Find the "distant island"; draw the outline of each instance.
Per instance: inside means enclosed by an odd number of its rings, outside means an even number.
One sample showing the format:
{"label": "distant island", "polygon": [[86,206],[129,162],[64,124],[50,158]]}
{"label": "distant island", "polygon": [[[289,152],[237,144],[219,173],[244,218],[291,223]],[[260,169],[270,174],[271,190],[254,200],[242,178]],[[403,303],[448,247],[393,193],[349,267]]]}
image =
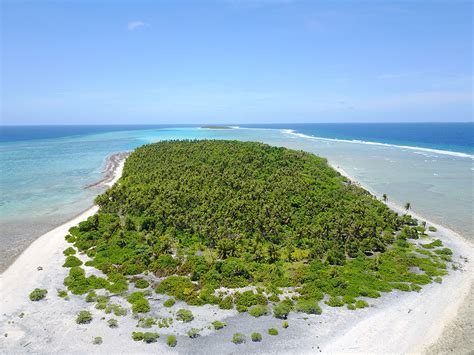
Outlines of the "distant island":
{"label": "distant island", "polygon": [[[289,326],[287,319],[290,313],[322,314],[321,304],[353,310],[370,306],[370,300],[393,290],[420,291],[422,287],[446,275],[452,252],[439,239],[423,243],[416,241],[427,237],[425,227],[407,214],[399,215],[373,196],[331,168],[324,159],[308,153],[251,142],[223,141],[168,141],[139,147],[127,159],[122,176],[114,186],[96,199],[99,212],[72,229],[65,239],[72,244],[66,249],[64,266],[70,270],[64,281],[66,289],[57,291],[60,296],[84,295],[84,305],[91,302],[104,313],[122,317],[130,312],[135,315],[136,327],[130,329],[129,335],[134,341],[155,342],[160,334],[136,329],[157,327],[168,336],[167,345],[176,347],[179,325],[197,321],[202,326],[189,328],[186,333],[192,338],[225,327],[218,312],[233,310],[256,317],[268,315],[281,320],[281,327],[268,329],[266,336],[274,336]],[[229,340],[237,344],[250,340],[258,342],[263,338],[260,332],[250,334],[243,324],[242,329]],[[76,323],[89,323],[94,316],[85,309],[77,315]],[[215,307],[197,317],[186,305]],[[34,301],[44,298],[46,290],[36,289],[29,296]],[[117,325],[117,319],[108,319],[110,328]],[[97,272],[86,272],[92,266]]]}
{"label": "distant island", "polygon": [[216,125],[203,125],[205,126],[201,126],[201,128],[210,129],[224,129],[222,130],[228,129],[232,129],[234,128],[230,126]]}

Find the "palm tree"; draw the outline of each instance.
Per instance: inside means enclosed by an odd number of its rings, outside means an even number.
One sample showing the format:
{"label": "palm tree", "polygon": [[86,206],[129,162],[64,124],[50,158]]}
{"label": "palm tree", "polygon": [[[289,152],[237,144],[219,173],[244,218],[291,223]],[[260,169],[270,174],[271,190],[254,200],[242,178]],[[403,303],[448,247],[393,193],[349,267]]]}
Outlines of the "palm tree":
{"label": "palm tree", "polygon": [[386,194],[384,193],[382,196],[383,201],[386,202],[387,202],[388,198]]}
{"label": "palm tree", "polygon": [[406,204],[404,205],[406,213],[408,212],[408,211],[411,207],[411,203],[410,202],[406,202],[408,203],[404,203]]}

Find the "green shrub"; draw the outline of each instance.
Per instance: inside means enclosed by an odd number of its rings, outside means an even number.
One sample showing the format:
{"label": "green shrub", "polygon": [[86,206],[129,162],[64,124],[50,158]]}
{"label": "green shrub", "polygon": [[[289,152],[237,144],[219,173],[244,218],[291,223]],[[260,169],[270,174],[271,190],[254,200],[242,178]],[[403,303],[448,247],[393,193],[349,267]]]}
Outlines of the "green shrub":
{"label": "green shrub", "polygon": [[268,330],[268,334],[274,336],[278,335],[279,334],[277,329],[273,328],[269,328]]}
{"label": "green shrub", "polygon": [[149,287],[150,283],[146,280],[142,279],[138,279],[135,283],[135,287],[141,289],[143,289]]}
{"label": "green shrub", "polygon": [[344,302],[341,298],[332,296],[334,297],[330,297],[327,301],[324,302],[328,305],[332,307],[340,307],[344,306],[345,303]]}
{"label": "green shrub", "polygon": [[233,298],[230,296],[228,296],[224,298],[219,302],[219,308],[222,309],[232,309],[233,307]]}
{"label": "green shrub", "polygon": [[42,289],[36,288],[36,289],[32,291],[29,295],[30,300],[33,301],[39,301],[45,298],[46,295],[48,291],[46,289]]}
{"label": "green shrub", "polygon": [[97,304],[96,302],[95,308],[101,310],[105,310],[107,306],[109,300],[110,299],[106,296],[101,295],[96,297]]}
{"label": "green shrub", "polygon": [[76,321],[77,324],[87,324],[91,322],[93,318],[91,313],[88,311],[82,310],[84,311],[80,311],[77,316]]}
{"label": "green shrub", "polygon": [[147,299],[143,298],[141,299],[139,299],[132,304],[132,312],[135,313],[146,313],[150,311],[150,307],[149,302]]}
{"label": "green shrub", "polygon": [[175,299],[171,298],[167,300],[162,304],[166,307],[172,307],[175,303],[176,302]]}
{"label": "green shrub", "polygon": [[299,299],[295,306],[295,311],[300,312],[308,314],[316,314],[318,315],[322,313],[322,311],[318,304],[316,300]]}
{"label": "green shrub", "polygon": [[410,286],[412,291],[420,292],[422,288],[422,287],[414,283],[413,282]]}
{"label": "green shrub", "polygon": [[254,342],[260,342],[262,340],[262,336],[261,334],[257,332],[253,332],[251,335],[251,340]]}
{"label": "green shrub", "polygon": [[147,332],[143,333],[143,341],[146,343],[151,343],[156,342],[159,337],[159,335],[158,333],[150,332]]}
{"label": "green shrub", "polygon": [[144,292],[138,291],[140,292],[134,292],[127,297],[127,301],[132,304],[139,300],[144,299],[145,295]]}
{"label": "green shrub", "polygon": [[267,314],[268,312],[268,308],[265,306],[258,305],[253,307],[249,310],[249,314],[254,317],[259,317]]}
{"label": "green shrub", "polygon": [[421,244],[422,247],[428,249],[432,249],[434,248],[443,246],[443,244],[441,240],[437,239],[432,242],[427,244]]}
{"label": "green shrub", "polygon": [[76,257],[71,255],[72,256],[67,256],[67,257],[63,265],[63,267],[67,267],[67,268],[80,266],[83,264],[81,260]]}
{"label": "green shrub", "polygon": [[392,284],[393,288],[402,291],[407,292],[411,291],[410,285],[403,283],[396,283]]}
{"label": "green shrub", "polygon": [[273,313],[274,317],[281,319],[286,319],[288,315],[292,309],[292,306],[287,302],[281,302],[273,307]]}
{"label": "green shrub", "polygon": [[90,291],[87,295],[85,299],[85,301],[89,303],[91,302],[95,302],[97,300],[97,296],[95,292],[94,291]]}
{"label": "green shrub", "polygon": [[109,327],[112,328],[117,328],[118,326],[118,321],[115,319],[112,318],[107,321]]}
{"label": "green shrub", "polygon": [[151,328],[152,326],[157,324],[157,322],[155,318],[151,317],[147,318],[140,318],[138,322],[137,327],[146,328]]}
{"label": "green shrub", "polygon": [[172,335],[169,335],[167,338],[167,345],[170,347],[175,347],[177,344],[177,340],[176,336]]}
{"label": "green shrub", "polygon": [[245,343],[245,335],[241,333],[234,333],[232,338],[232,342],[235,344],[240,344]]}
{"label": "green shrub", "polygon": [[219,321],[216,320],[211,323],[213,326],[215,330],[219,330],[225,327],[227,325],[223,322]]}
{"label": "green shrub", "polygon": [[435,279],[434,277],[434,282],[441,284],[442,282],[442,278],[440,277],[436,277]]}
{"label": "green shrub", "polygon": [[356,308],[356,306],[354,304],[350,303],[348,304],[347,305],[347,309],[350,310],[355,310]]}
{"label": "green shrub", "polygon": [[191,311],[186,309],[179,309],[176,314],[176,318],[181,321],[184,322],[189,322],[193,320],[194,318],[194,317]]}
{"label": "green shrub", "polygon": [[135,341],[140,341],[144,339],[144,333],[142,332],[133,332],[132,335],[132,339]]}
{"label": "green shrub", "polygon": [[108,314],[112,313],[116,316],[125,316],[127,313],[127,309],[126,309],[118,304],[108,304],[105,309],[105,313]]}
{"label": "green shrub", "polygon": [[289,327],[289,323],[286,321],[285,320],[282,324],[282,327],[285,329]]}
{"label": "green shrub", "polygon": [[62,298],[66,298],[68,295],[67,291],[65,290],[58,290],[57,293],[58,297]]}
{"label": "green shrub", "polygon": [[99,337],[94,337],[93,339],[93,343],[94,345],[98,345],[102,344],[103,340],[102,337],[98,336]]}
{"label": "green shrub", "polygon": [[268,301],[273,302],[279,302],[280,300],[280,299],[277,295],[273,294],[268,297]]}
{"label": "green shrub", "polygon": [[430,232],[436,232],[437,230],[437,228],[433,226],[429,226],[428,229]]}
{"label": "green shrub", "polygon": [[70,243],[74,243],[76,241],[76,237],[75,237],[71,235],[66,235],[65,238],[66,241]]}
{"label": "green shrub", "polygon": [[70,247],[69,247],[63,251],[63,254],[66,256],[70,256],[76,254],[76,250],[74,248]]}
{"label": "green shrub", "polygon": [[196,286],[192,283],[190,279],[186,277],[176,276],[170,276],[162,281],[156,288],[155,291],[160,294],[166,294],[174,297],[178,300],[182,300],[186,301],[196,296],[195,290]]}
{"label": "green shrub", "polygon": [[200,335],[199,333],[199,329],[195,328],[190,328],[192,329],[188,330],[187,335],[191,338],[195,338],[199,336]]}
{"label": "green shrub", "polygon": [[247,312],[248,308],[247,306],[243,305],[238,305],[237,304],[236,309],[239,313],[242,313]]}
{"label": "green shrub", "polygon": [[355,307],[360,309],[361,308],[365,308],[369,306],[369,304],[364,300],[357,300],[355,303]]}

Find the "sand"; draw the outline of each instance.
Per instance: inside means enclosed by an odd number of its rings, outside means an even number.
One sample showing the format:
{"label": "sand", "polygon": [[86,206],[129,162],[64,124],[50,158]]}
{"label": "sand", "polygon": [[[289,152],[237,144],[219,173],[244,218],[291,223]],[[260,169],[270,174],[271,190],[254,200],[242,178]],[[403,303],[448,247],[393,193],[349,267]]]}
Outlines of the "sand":
{"label": "sand", "polygon": [[[234,310],[224,311],[214,306],[190,307],[180,302],[168,309],[161,306],[165,296],[155,294],[150,302],[152,306],[151,316],[160,317],[173,316],[178,308],[190,308],[195,316],[195,320],[188,324],[176,322],[169,328],[138,329],[135,325],[138,321],[129,315],[125,317],[113,317],[119,320],[119,328],[110,329],[105,321],[111,317],[94,308],[93,304],[83,302],[83,297],[70,295],[70,301],[57,297],[57,289],[64,289],[63,280],[68,271],[61,266],[64,261],[63,251],[68,245],[64,239],[69,228],[94,214],[98,208],[94,206],[79,216],[42,236],[29,246],[0,277],[0,353],[21,353],[25,352],[44,353],[60,352],[73,353],[166,353],[170,352],[189,353],[347,353],[351,352],[390,353],[414,352],[442,353],[454,348],[456,353],[467,353],[472,350],[472,320],[465,312],[472,311],[473,260],[474,256],[473,245],[449,229],[429,223],[437,228],[438,232],[428,234],[442,240],[445,245],[453,250],[453,260],[458,263],[459,269],[450,271],[441,284],[435,283],[425,286],[420,293],[395,291],[384,295],[377,300],[368,300],[372,307],[355,311],[338,308],[332,308],[322,304],[323,314],[318,316],[291,313],[288,320],[290,327],[286,329],[281,328],[281,321],[270,316],[254,318],[247,314],[239,315]],[[131,331],[158,331],[161,336],[157,343],[149,344],[131,341]],[[89,325],[77,325],[75,321],[76,313],[84,309],[90,310],[95,318]],[[35,287],[48,289],[47,299],[32,303],[27,296]],[[234,332],[242,332],[247,336],[247,342],[238,346],[230,341]],[[207,328],[212,320],[223,320],[228,324],[224,329],[217,331]],[[178,346],[170,349],[165,342],[167,334],[178,334]],[[191,327],[202,328],[200,337],[191,339],[185,335]],[[255,331],[262,333],[264,341],[257,343],[250,342],[250,333]],[[279,328],[280,335],[274,337],[267,335],[266,330],[271,327]],[[120,176],[123,163],[121,163],[109,185],[113,184]],[[102,345],[93,345],[92,340],[97,335],[104,339]],[[85,267],[87,274],[100,272],[91,268]],[[127,306],[126,302],[115,297],[114,302]],[[392,209],[400,211],[400,206],[390,205]],[[453,339],[457,339],[457,347],[453,347]]]}

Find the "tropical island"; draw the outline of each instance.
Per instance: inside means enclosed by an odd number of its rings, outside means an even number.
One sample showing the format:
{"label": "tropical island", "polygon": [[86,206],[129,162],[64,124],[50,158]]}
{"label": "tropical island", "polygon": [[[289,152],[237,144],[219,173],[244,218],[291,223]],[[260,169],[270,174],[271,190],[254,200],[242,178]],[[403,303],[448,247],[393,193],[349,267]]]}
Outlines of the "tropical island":
{"label": "tropical island", "polygon": [[[441,283],[452,261],[452,251],[439,240],[427,240],[428,229],[407,214],[399,215],[369,193],[330,167],[324,159],[308,153],[251,142],[223,141],[168,141],[140,147],[128,157],[121,178],[108,190],[97,198],[98,212],[71,229],[65,240],[72,244],[64,251],[64,268],[69,270],[64,280],[64,289],[58,290],[59,298],[82,297],[84,307],[75,320],[78,324],[89,324],[93,318],[89,305],[103,312],[102,322],[114,329],[119,323],[115,317],[132,317],[136,325],[128,331],[130,341],[156,342],[160,334],[166,334],[166,343],[171,347],[180,346],[177,337],[185,333],[191,340],[203,334],[211,336],[227,325],[222,319],[200,321],[189,307],[207,306],[207,313],[232,311],[258,318],[271,318],[280,326],[269,328],[265,336],[275,336],[292,326],[287,317],[296,313],[316,316],[322,313],[322,307],[346,308],[349,312],[370,306],[371,300],[391,291],[419,291],[432,281]],[[227,340],[238,345],[248,341],[260,342],[263,334],[243,328]],[[39,301],[46,296],[48,290],[34,289],[30,295],[31,301]],[[93,344],[102,343],[102,338],[97,336]]]}

